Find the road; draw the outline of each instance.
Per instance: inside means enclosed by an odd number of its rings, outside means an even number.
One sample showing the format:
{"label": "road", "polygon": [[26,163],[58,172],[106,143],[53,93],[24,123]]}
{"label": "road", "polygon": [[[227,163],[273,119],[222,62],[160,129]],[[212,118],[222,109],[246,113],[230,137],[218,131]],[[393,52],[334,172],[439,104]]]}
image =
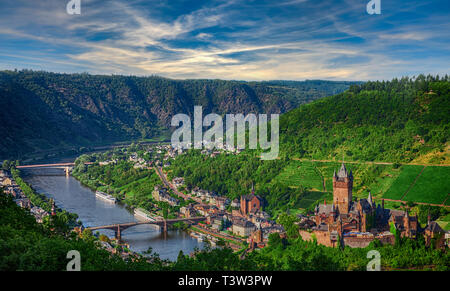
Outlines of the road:
{"label": "road", "polygon": [[190,197],[183,193],[177,190],[177,188],[171,183],[167,180],[167,176],[163,173],[162,168],[157,166],[153,168],[155,168],[156,172],[164,184],[168,187],[173,190],[176,195],[184,199],[184,200],[188,200]]}

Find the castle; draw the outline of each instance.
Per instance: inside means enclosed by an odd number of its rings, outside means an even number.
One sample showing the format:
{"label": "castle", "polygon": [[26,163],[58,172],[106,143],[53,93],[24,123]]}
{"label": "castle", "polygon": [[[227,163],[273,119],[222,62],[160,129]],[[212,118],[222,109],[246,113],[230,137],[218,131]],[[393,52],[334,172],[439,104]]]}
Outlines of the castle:
{"label": "castle", "polygon": [[365,247],[372,241],[376,239],[383,243],[388,243],[393,244],[395,241],[395,236],[391,231],[395,226],[395,231],[399,233],[401,237],[415,238],[420,228],[417,216],[413,216],[409,215],[408,211],[385,209],[383,199],[381,205],[375,203],[370,192],[367,199],[353,199],[352,193],[353,187],[353,174],[347,170],[343,162],[338,172],[335,171],[333,177],[333,202],[328,204],[325,199],[324,204],[320,204],[315,207],[313,215],[307,216],[302,216],[299,224],[300,228],[299,232],[303,239],[308,240],[316,239],[318,243],[328,246],[333,247],[340,245],[346,245],[352,247]]}

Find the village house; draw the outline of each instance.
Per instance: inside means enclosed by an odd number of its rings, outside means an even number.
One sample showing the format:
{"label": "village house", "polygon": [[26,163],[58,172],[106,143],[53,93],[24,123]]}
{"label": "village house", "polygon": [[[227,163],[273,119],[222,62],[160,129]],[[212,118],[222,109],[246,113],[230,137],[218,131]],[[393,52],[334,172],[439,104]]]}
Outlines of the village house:
{"label": "village house", "polygon": [[264,238],[264,231],[259,227],[257,227],[257,228],[250,236],[247,240],[247,241],[249,244],[249,249],[252,250],[256,248],[264,248],[266,244],[267,240],[267,238]]}
{"label": "village house", "polygon": [[231,202],[231,207],[234,208],[238,208],[240,207],[240,203],[238,199],[237,198],[235,199]]}
{"label": "village house", "polygon": [[101,166],[103,166],[111,164],[117,164],[117,159],[113,159],[115,160],[100,161],[99,164]]}
{"label": "village house", "polygon": [[435,240],[434,247],[440,249],[445,249],[446,245],[446,234],[444,230],[439,226],[439,224],[434,221],[430,221],[430,216],[428,216],[428,223],[424,230],[424,232],[425,242],[427,246],[430,246],[433,240]]}
{"label": "village house", "polygon": [[5,177],[2,182],[2,186],[12,186],[16,185],[14,181],[9,177]]}
{"label": "village house", "polygon": [[235,234],[243,237],[247,237],[252,234],[255,229],[256,229],[255,225],[251,222],[244,219],[238,218],[233,218],[232,230],[233,234]]}
{"label": "village house", "polygon": [[32,206],[34,207],[31,207],[30,212],[35,218],[38,223],[42,223],[44,218],[44,217],[49,216],[49,213],[45,211],[45,210],[40,207],[36,206]]}
{"label": "village house", "polygon": [[220,197],[215,198],[215,202],[217,207],[221,210],[225,210],[228,205],[230,204],[230,200],[226,197],[224,197],[220,196]]}
{"label": "village house", "polygon": [[217,231],[220,231],[223,225],[223,217],[219,216],[216,216],[213,220],[212,218],[211,227],[211,228]]}
{"label": "village house", "polygon": [[184,178],[180,177],[175,177],[174,179],[173,177],[172,184],[177,188],[178,188],[184,185],[185,181],[184,183]]}
{"label": "village house", "polygon": [[152,194],[153,199],[154,199],[157,201],[167,202],[168,204],[172,206],[176,206],[179,205],[179,201],[175,198],[171,196],[168,194],[166,189],[162,189],[157,186],[155,186],[153,191]]}
{"label": "village house", "polygon": [[215,206],[211,205],[195,205],[194,207],[197,212],[203,216],[213,215],[217,213],[218,209]]}
{"label": "village house", "polygon": [[15,202],[19,207],[27,209],[31,209],[32,207],[31,201],[27,198],[26,197],[24,198],[20,198],[15,200]]}
{"label": "village house", "polygon": [[4,170],[0,169],[0,180],[2,180],[7,177],[9,177],[9,173]]}
{"label": "village house", "polygon": [[180,213],[186,218],[195,217],[197,212],[196,211],[192,205],[192,204],[187,205],[189,206],[184,206],[180,208]]}

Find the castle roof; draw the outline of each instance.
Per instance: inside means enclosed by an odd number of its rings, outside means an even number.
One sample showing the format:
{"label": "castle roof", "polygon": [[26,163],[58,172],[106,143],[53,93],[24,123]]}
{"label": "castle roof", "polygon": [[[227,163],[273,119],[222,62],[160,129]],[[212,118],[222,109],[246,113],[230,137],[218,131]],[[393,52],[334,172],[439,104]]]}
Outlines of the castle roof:
{"label": "castle roof", "polygon": [[432,232],[433,233],[440,233],[444,232],[442,228],[441,228],[437,222],[434,221],[429,223],[425,229],[426,230],[428,230]]}
{"label": "castle roof", "polygon": [[352,171],[348,172],[346,168],[344,163],[342,163],[341,167],[338,172],[339,173],[334,172],[334,177],[339,178],[353,178]]}
{"label": "castle roof", "polygon": [[332,204],[320,204],[316,206],[316,213],[321,214],[325,214],[327,215],[331,213],[331,212],[335,212],[334,205]]}

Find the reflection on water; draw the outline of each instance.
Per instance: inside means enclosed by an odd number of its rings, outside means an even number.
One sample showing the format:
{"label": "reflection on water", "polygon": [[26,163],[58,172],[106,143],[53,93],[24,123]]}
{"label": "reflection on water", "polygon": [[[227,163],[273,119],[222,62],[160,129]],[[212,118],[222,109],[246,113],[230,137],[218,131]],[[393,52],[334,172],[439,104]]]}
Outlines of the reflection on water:
{"label": "reflection on water", "polygon": [[[94,192],[83,186],[73,177],[65,177],[61,169],[32,169],[22,171],[24,174],[24,180],[31,184],[36,191],[54,199],[57,206],[70,212],[77,213],[80,219],[85,227],[137,221],[135,217],[122,205],[109,203],[100,199],[96,199]],[[144,252],[150,247],[164,259],[176,260],[180,250],[187,254],[193,251],[195,247],[201,248],[203,244],[189,236],[186,232],[180,231],[169,231],[165,237],[163,234],[150,225],[139,225],[127,229],[122,232],[122,240],[130,245],[130,247],[133,251]],[[114,232],[110,230],[101,230],[100,232],[110,237],[114,237]]]}

